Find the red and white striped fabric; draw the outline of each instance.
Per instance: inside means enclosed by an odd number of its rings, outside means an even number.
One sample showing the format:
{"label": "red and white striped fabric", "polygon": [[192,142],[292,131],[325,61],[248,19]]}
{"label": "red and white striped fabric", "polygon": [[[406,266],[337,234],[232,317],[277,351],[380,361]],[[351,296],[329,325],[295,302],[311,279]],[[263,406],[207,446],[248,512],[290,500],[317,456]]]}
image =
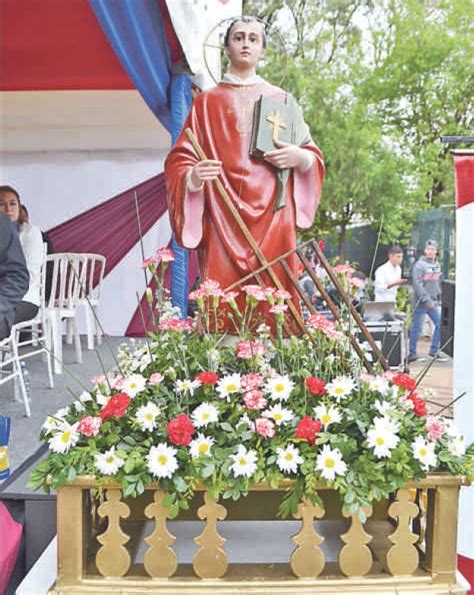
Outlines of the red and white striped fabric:
{"label": "red and white striped fabric", "polygon": [[[455,322],[454,343],[454,396],[466,392],[465,396],[453,405],[456,425],[465,436],[468,443],[474,442],[474,293],[472,285],[474,272],[474,150],[453,151],[454,157],[456,192],[456,280]],[[461,489],[458,545],[459,563],[460,570],[474,588],[474,492],[474,486]]]}

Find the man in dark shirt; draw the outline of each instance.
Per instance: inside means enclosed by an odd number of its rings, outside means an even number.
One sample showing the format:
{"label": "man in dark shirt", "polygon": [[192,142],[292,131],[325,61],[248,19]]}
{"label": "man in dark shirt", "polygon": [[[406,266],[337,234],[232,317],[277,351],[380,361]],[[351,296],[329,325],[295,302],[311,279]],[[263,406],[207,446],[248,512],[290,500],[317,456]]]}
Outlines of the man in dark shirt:
{"label": "man in dark shirt", "polygon": [[19,238],[10,221],[5,215],[0,214],[0,341],[8,336],[14,316],[15,308],[27,291],[29,284],[29,276]]}

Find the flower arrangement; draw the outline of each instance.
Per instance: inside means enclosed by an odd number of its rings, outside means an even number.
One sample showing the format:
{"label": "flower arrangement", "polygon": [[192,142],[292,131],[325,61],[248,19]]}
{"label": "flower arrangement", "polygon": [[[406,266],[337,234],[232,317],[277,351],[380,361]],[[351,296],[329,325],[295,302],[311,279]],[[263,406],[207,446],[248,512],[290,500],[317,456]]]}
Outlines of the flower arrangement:
{"label": "flower arrangement", "polygon": [[[370,375],[364,373],[343,329],[321,315],[307,317],[308,335],[283,337],[287,292],[247,285],[240,290],[245,308],[237,305],[237,292],[224,292],[215,281],[206,280],[191,296],[199,308],[194,318],[182,319],[166,300],[158,304],[155,329],[144,343],[133,342],[118,349],[116,369],[92,379],[93,388],[82,392],[71,405],[46,418],[41,436],[49,445],[50,454],[34,471],[29,484],[33,487],[55,488],[74,481],[77,475],[94,475],[101,486],[112,480],[121,484],[125,496],[137,496],[154,481],[169,495],[165,498],[173,516],[186,507],[197,486],[204,485],[214,497],[240,499],[254,483],[267,482],[273,489],[289,478],[279,510],[282,517],[294,512],[303,497],[318,503],[317,485],[323,482],[340,493],[345,511],[352,513],[375,501],[388,496],[410,479],[423,477],[430,470],[474,477],[474,445],[468,447],[451,422],[439,416],[427,416],[427,406],[414,378],[405,374],[392,372]],[[145,261],[163,294],[163,274],[172,255],[162,250],[157,257]],[[230,337],[216,332],[218,315],[224,313],[234,321],[238,336]],[[253,324],[260,305],[265,302],[274,333],[267,324]],[[161,262],[161,277],[156,271]]]}

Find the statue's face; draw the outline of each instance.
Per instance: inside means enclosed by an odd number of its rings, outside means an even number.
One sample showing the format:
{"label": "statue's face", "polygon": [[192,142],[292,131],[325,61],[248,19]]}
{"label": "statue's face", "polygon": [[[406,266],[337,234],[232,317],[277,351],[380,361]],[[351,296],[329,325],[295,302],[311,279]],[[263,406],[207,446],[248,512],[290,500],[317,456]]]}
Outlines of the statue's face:
{"label": "statue's face", "polygon": [[228,43],[226,50],[232,65],[238,68],[255,68],[258,61],[264,54],[262,28],[260,22],[247,22],[237,21],[233,26],[230,33]]}

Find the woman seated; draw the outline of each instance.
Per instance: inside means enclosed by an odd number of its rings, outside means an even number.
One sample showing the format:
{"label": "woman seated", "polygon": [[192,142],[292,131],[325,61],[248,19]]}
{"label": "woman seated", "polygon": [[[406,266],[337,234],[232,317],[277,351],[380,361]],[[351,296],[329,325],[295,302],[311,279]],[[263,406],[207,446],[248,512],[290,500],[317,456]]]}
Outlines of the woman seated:
{"label": "woman seated", "polygon": [[29,287],[21,302],[16,306],[14,324],[35,318],[40,305],[41,269],[44,256],[43,240],[40,228],[29,223],[26,209],[21,209],[20,197],[17,191],[11,186],[0,186],[0,211],[7,215],[12,222],[16,223],[20,240],[23,250],[30,278]]}

